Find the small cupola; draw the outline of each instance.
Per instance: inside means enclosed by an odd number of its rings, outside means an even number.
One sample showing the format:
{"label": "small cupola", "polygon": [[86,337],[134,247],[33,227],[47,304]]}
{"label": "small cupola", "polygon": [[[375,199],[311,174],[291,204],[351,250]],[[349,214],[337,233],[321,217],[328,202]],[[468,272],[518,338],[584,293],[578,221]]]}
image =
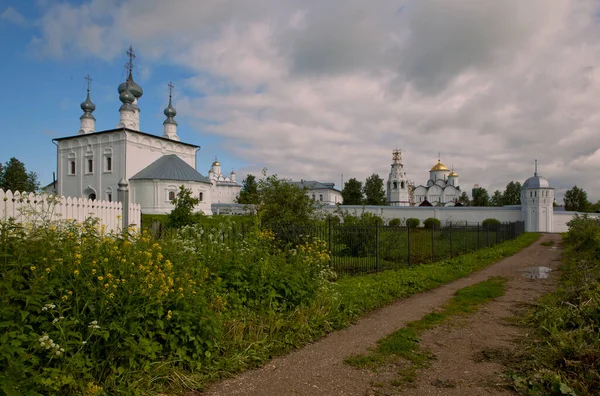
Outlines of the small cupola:
{"label": "small cupola", "polygon": [[85,134],[95,132],[95,122],[96,120],[92,113],[94,112],[96,108],[95,104],[91,101],[90,94],[91,78],[88,74],[85,78],[87,82],[87,94],[86,101],[82,102],[80,106],[84,113],[80,118],[80,128],[78,132],[80,134]]}

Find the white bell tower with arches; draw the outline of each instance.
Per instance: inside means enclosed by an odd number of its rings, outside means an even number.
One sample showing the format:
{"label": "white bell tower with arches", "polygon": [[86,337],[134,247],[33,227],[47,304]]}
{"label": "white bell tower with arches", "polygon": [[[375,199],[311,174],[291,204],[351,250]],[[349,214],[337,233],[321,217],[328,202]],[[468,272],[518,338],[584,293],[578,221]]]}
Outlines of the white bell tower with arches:
{"label": "white bell tower with arches", "polygon": [[402,158],[400,150],[396,149],[393,152],[393,161],[389,175],[387,185],[387,201],[390,206],[410,206],[409,197],[409,182],[404,171]]}

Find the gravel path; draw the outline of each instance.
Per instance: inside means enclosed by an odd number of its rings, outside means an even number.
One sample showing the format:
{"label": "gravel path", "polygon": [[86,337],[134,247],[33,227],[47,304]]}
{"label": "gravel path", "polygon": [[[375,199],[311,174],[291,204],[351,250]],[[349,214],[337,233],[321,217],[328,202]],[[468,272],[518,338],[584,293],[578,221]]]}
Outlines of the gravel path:
{"label": "gravel path", "polygon": [[[515,337],[519,336],[519,328],[507,325],[505,318],[515,314],[518,306],[532,301],[551,287],[555,275],[546,280],[530,280],[523,277],[521,269],[534,266],[557,268],[562,253],[561,246],[552,248],[541,246],[541,242],[552,240],[557,245],[560,241],[560,236],[547,234],[529,247],[516,254],[471,275],[431,291],[422,293],[369,313],[354,325],[346,329],[332,333],[319,341],[304,348],[274,359],[262,367],[212,385],[203,393],[209,395],[338,395],[412,394],[425,395],[507,394],[502,389],[495,387],[502,365],[477,358],[482,352],[495,351],[499,347],[505,348],[510,346]],[[344,358],[351,354],[362,353],[375,346],[376,341],[402,327],[407,323],[419,319],[447,302],[458,289],[483,281],[492,276],[505,276],[511,279],[504,297],[488,305],[460,326],[443,326],[424,334],[422,345],[436,355],[437,359],[430,368],[421,371],[415,384],[401,389],[389,385],[390,373],[356,369],[343,363]]]}

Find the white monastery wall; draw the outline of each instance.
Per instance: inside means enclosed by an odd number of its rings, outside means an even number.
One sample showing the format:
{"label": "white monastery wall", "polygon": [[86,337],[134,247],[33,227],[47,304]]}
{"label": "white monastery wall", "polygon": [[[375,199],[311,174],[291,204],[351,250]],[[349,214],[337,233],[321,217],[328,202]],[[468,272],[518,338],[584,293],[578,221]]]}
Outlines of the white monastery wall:
{"label": "white monastery wall", "polygon": [[[386,221],[396,218],[404,220],[411,218],[417,218],[422,222],[426,219],[431,217],[439,219],[442,224],[449,222],[460,222],[479,223],[488,218],[494,218],[502,222],[522,221],[521,206],[494,207],[403,207],[381,206],[342,205],[338,209],[354,214],[359,215],[365,211],[380,216]],[[336,211],[337,207],[329,207],[325,206],[322,210],[330,212]]]}

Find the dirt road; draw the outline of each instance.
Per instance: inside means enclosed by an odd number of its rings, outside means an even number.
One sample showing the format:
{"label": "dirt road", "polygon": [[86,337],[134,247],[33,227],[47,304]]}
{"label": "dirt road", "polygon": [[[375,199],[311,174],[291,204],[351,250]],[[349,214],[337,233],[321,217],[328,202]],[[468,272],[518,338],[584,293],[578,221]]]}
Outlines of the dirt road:
{"label": "dirt road", "polygon": [[[502,382],[499,375],[503,368],[498,362],[503,350],[512,347],[515,339],[524,335],[523,330],[510,324],[510,318],[551,288],[557,274],[552,273],[548,279],[531,280],[523,277],[523,268],[541,266],[557,269],[561,258],[560,235],[545,235],[531,246],[518,253],[469,276],[433,290],[413,296],[368,314],[356,324],[344,330],[334,332],[321,340],[304,348],[273,360],[262,367],[212,385],[203,393],[209,395],[385,395],[401,394],[422,395],[456,395],[511,394],[497,385]],[[423,335],[422,346],[432,352],[436,357],[431,366],[420,371],[414,384],[401,387],[390,386],[391,370],[372,371],[356,369],[343,363],[344,358],[352,354],[363,353],[374,346],[376,341],[441,306],[449,300],[458,289],[483,281],[492,276],[504,276],[510,279],[504,296],[488,304],[475,314],[448,325],[431,330]],[[554,241],[553,247],[540,246],[543,241]]]}

